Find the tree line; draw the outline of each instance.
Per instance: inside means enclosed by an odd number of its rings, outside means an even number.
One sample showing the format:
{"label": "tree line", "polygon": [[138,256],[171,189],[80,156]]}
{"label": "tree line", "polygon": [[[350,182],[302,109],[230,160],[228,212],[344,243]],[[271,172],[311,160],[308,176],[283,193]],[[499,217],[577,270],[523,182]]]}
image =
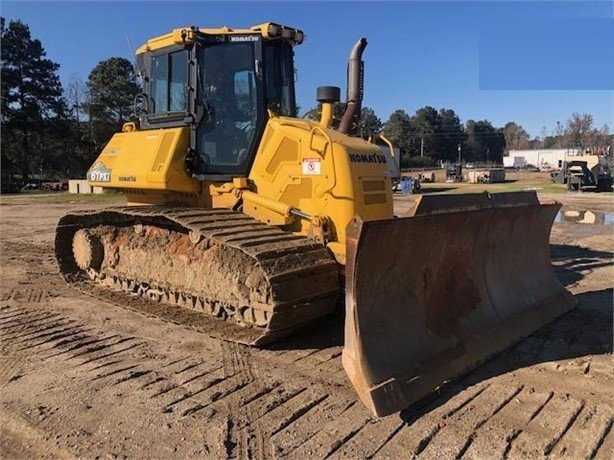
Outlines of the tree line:
{"label": "tree line", "polygon": [[65,89],[58,75],[59,65],[46,57],[46,53],[40,40],[33,39],[28,26],[19,20],[12,20],[7,24],[4,18],[0,18],[1,60],[1,122],[2,126],[1,147],[1,166],[4,179],[7,173],[20,177],[24,184],[33,178],[54,178],[83,177],[91,164],[114,133],[120,130],[123,123],[133,119],[132,113],[133,101],[140,90],[132,63],[124,58],[116,57],[101,61],[90,73],[85,83],[76,76],[72,76]]}
{"label": "tree line", "polygon": [[[20,176],[25,184],[31,177],[46,178],[82,177],[114,133],[120,131],[123,122],[134,121],[134,101],[140,90],[135,69],[128,59],[113,56],[96,64],[85,82],[74,74],[64,88],[58,75],[59,65],[47,58],[42,42],[32,37],[28,26],[19,20],[12,20],[8,23],[1,17],[0,30],[1,48],[1,167],[3,172]],[[366,138],[383,134],[401,150],[401,167],[433,165],[441,161],[451,162],[462,161],[500,163],[502,156],[512,149],[541,148],[595,148],[613,144],[608,126],[596,129],[591,114],[574,113],[565,124],[557,123],[554,133],[549,134],[545,128],[540,136],[532,139],[519,123],[511,122],[496,128],[489,120],[469,120],[463,123],[453,109],[426,107],[419,108],[412,116],[402,109],[395,110],[384,123],[370,107],[362,107],[360,123],[353,127],[353,134]],[[338,125],[345,105],[338,103],[334,109],[333,125]],[[305,114],[305,118],[318,119],[322,107],[315,107]]]}
{"label": "tree line", "polygon": [[[439,110],[429,106],[420,108],[412,115],[401,109],[394,111],[386,122],[382,122],[371,108],[363,107],[360,121],[353,129],[354,134],[367,138],[381,134],[390,139],[401,152],[401,167],[433,166],[441,162],[473,162],[497,164],[502,163],[502,156],[507,156],[510,150],[563,148],[584,150],[589,149],[593,152],[603,154],[610,152],[614,139],[606,124],[599,129],[595,127],[592,115],[574,112],[564,125],[558,121],[555,133],[550,133],[544,128],[540,136],[532,138],[522,126],[515,122],[510,121],[502,127],[496,127],[488,120],[469,120],[463,124],[454,110],[443,108]],[[338,103],[334,108],[333,126],[338,125],[344,110],[344,103]],[[308,111],[304,116],[313,120],[318,120],[322,108],[319,106]]]}

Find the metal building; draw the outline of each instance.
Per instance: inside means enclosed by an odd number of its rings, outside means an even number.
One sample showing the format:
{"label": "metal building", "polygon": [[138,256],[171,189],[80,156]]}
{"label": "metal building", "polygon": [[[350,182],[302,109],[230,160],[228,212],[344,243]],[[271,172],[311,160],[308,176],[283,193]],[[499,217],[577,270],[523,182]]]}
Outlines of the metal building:
{"label": "metal building", "polygon": [[509,155],[503,158],[504,166],[509,168],[514,167],[519,168],[523,168],[532,166],[545,171],[561,169],[564,161],[571,161],[567,157],[575,157],[572,159],[577,159],[576,157],[583,155],[583,150],[579,149],[537,149],[533,150],[510,150]]}

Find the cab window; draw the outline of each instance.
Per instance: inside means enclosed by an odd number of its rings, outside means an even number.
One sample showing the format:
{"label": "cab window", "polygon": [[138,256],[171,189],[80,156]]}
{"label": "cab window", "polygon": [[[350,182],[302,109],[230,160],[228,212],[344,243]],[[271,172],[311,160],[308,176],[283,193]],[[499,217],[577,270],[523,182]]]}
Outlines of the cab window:
{"label": "cab window", "polygon": [[291,45],[287,43],[274,41],[265,43],[264,48],[266,99],[267,108],[279,115],[294,117],[296,116],[296,104],[294,94],[294,83],[293,52]]}
{"label": "cab window", "polygon": [[187,96],[186,92],[187,80],[187,51],[179,51],[160,55],[152,57],[152,98],[153,102],[152,113],[157,114],[172,112],[185,112],[187,109]]}

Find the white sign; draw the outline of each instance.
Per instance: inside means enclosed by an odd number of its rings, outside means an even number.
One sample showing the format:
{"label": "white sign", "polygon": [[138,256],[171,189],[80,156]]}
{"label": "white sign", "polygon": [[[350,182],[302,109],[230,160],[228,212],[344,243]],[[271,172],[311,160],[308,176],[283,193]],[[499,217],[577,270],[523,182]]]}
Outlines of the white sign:
{"label": "white sign", "polygon": [[320,158],[304,158],[302,161],[302,173],[305,175],[321,175],[321,163]]}
{"label": "white sign", "polygon": [[107,168],[103,163],[97,163],[93,168],[88,171],[87,176],[87,180],[94,182],[111,182],[111,170]]}

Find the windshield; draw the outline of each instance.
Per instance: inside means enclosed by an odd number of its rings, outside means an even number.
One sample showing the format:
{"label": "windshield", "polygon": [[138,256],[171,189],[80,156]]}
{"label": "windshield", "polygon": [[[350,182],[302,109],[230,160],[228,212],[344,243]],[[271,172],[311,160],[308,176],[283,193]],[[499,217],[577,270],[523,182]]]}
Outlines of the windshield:
{"label": "windshield", "polygon": [[249,154],[255,147],[258,118],[258,89],[256,72],[255,39],[251,41],[225,42],[202,47],[199,51],[199,92],[202,96],[200,104],[204,106],[207,120],[198,127],[197,150],[206,173],[246,173],[252,158]]}

